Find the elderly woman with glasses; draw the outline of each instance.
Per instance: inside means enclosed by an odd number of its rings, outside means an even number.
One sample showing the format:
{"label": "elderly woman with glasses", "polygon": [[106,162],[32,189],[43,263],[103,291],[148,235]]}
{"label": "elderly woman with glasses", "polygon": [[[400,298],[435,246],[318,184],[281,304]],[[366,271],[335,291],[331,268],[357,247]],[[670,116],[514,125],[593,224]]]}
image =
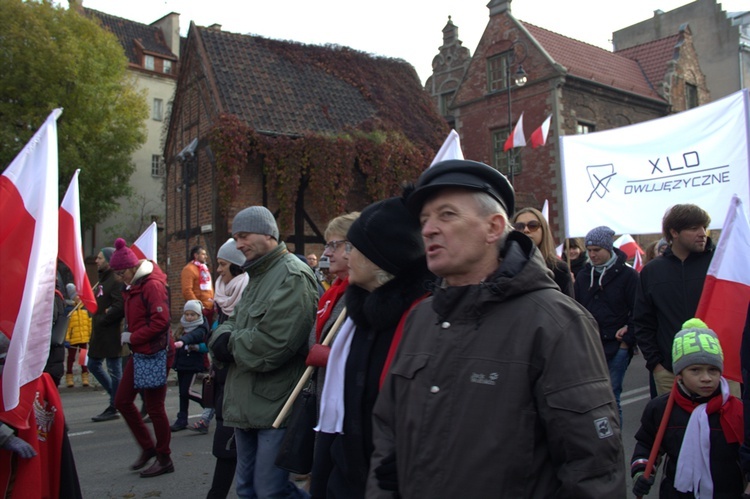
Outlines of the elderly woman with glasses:
{"label": "elderly woman with glasses", "polygon": [[[364,498],[371,454],[374,449],[372,438],[372,411],[382,383],[400,339],[403,322],[414,304],[427,296],[427,286],[433,279],[427,268],[419,221],[406,207],[402,198],[389,198],[366,207],[347,232],[349,283],[345,297],[348,318],[336,336],[327,366],[318,427],[319,432],[318,445],[322,438],[331,440],[327,455],[316,449],[311,491],[311,497]],[[329,462],[328,473],[320,465],[321,458]]]}
{"label": "elderly woman with glasses", "polygon": [[574,293],[573,282],[570,269],[566,263],[557,257],[555,249],[555,244],[548,224],[545,218],[539,210],[531,207],[527,207],[517,211],[512,220],[512,224],[515,230],[522,232],[532,240],[540,251],[548,268],[553,272],[555,281],[563,293],[564,293],[574,298]]}
{"label": "elderly woman with glasses", "polygon": [[[333,280],[329,288],[321,297],[318,304],[316,322],[312,329],[309,341],[310,353],[306,364],[318,367],[314,373],[315,389],[319,402],[325,376],[325,368],[331,347],[320,345],[345,307],[344,295],[349,285],[349,254],[352,246],[346,238],[348,230],[361,214],[355,211],[335,218],[330,221],[324,234],[326,241],[323,254],[329,261],[329,275]],[[326,480],[316,478],[326,478],[330,472],[331,462],[327,457],[333,438],[331,434],[319,434],[315,446],[315,455],[310,490],[312,497],[326,497]]]}

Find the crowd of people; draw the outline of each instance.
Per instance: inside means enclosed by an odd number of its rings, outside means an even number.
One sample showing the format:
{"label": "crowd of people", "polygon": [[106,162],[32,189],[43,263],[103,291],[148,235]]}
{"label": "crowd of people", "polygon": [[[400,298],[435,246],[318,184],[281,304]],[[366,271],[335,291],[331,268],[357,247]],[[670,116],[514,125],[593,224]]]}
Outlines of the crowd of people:
{"label": "crowd of people", "polygon": [[[750,497],[744,487],[750,465],[739,383],[724,379],[722,346],[710,325],[694,318],[714,247],[707,233],[710,216],[696,204],[675,205],[664,214],[662,237],[647,248],[646,264],[639,274],[615,245],[615,232],[607,226],[592,227],[585,237],[567,240],[562,259],[556,255],[553,234],[545,217],[534,207],[516,207],[513,187],[501,173],[485,164],[467,160],[447,160],[434,165],[400,195],[333,218],[325,230],[324,254],[294,255],[282,240],[273,214],[263,206],[248,206],[233,217],[230,238],[216,251],[214,275],[206,248],[195,245],[181,274],[182,316],[173,328],[167,277],[154,262],[138,258],[122,238],[97,253],[99,280],[94,287],[98,310],[90,317],[73,290],[69,291],[66,386],[73,386],[73,365],[79,362],[84,386],[90,372],[109,395],[109,405],[91,420],[101,422],[123,418],[139,447],[132,469],[146,479],[175,471],[170,448],[171,433],[187,429],[207,435],[214,417],[213,454],[216,459],[209,498],[226,498],[234,481],[238,497],[388,498],[455,497],[538,497],[617,498],[626,496],[626,457],[623,450],[621,395],[625,372],[639,352],[652,379],[653,398],[643,413],[630,466],[634,495],[648,495],[655,480],[647,465],[653,447],[664,460],[660,497]],[[277,462],[281,446],[293,432],[312,430],[276,421],[295,388],[310,373],[315,404],[315,440],[307,480],[297,485]],[[26,460],[35,451],[9,427],[0,426],[0,447]],[[168,370],[176,370],[180,409],[171,425],[165,409]],[[202,374],[215,386],[210,400],[195,395],[191,389]],[[201,419],[189,426],[188,409],[191,399],[201,405]],[[658,430],[663,418],[669,420],[662,438]]]}

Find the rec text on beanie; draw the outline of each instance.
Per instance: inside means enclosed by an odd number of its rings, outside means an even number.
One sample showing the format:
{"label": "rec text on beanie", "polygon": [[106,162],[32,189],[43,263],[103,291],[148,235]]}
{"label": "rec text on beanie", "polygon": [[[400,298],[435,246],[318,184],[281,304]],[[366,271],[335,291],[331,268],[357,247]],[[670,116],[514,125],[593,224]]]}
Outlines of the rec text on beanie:
{"label": "rec text on beanie", "polygon": [[694,318],[683,323],[682,330],[675,335],[672,349],[673,371],[676,375],[690,365],[705,364],[714,366],[723,372],[724,368],[722,347],[715,332],[699,319]]}
{"label": "rec text on beanie", "polygon": [[139,260],[135,254],[127,245],[126,241],[119,237],[115,242],[115,250],[110,259],[110,267],[114,270],[123,270],[138,266]]}
{"label": "rec text on beanie", "polygon": [[585,246],[597,246],[602,248],[611,253],[612,251],[615,232],[607,226],[600,226],[589,231],[585,238]]}
{"label": "rec text on beanie", "polygon": [[279,241],[279,233],[276,221],[272,213],[266,208],[262,206],[252,206],[242,210],[235,215],[232,225],[232,235],[242,232],[268,235]]}
{"label": "rec text on beanie", "polygon": [[233,238],[229,238],[220,248],[217,254],[217,258],[225,260],[241,267],[246,263],[246,256],[236,247],[236,242]]}

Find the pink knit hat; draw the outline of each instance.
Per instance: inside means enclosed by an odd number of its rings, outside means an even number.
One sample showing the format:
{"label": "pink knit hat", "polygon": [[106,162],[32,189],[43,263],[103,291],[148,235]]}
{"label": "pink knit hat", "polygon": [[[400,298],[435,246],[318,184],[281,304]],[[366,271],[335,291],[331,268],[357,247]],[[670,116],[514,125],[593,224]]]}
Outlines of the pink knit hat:
{"label": "pink knit hat", "polygon": [[114,270],[123,270],[138,266],[139,260],[135,254],[127,245],[126,241],[119,237],[115,242],[115,250],[110,259],[109,266]]}

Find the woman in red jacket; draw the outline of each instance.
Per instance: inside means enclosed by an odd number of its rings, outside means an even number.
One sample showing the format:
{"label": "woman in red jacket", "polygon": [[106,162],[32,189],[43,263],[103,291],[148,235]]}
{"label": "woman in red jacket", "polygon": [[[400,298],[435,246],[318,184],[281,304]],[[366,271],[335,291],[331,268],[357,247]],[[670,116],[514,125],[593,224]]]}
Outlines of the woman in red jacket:
{"label": "woman in red jacket", "polygon": [[[158,458],[151,466],[140,473],[140,477],[152,477],[175,471],[170,456],[170,427],[165,408],[166,387],[166,375],[174,357],[174,344],[171,338],[169,301],[165,275],[158,266],[148,260],[139,260],[122,238],[115,241],[115,251],[110,260],[110,266],[126,285],[124,303],[127,331],[122,333],[121,343],[128,343],[133,354],[128,360],[115,399],[116,409],[121,413],[142,450],[140,456],[130,469],[138,470],[146,466],[152,457]],[[146,410],[152,421],[156,440],[155,444],[134,402],[135,397],[141,389],[134,386],[134,355],[142,354],[150,356],[166,351],[163,385],[142,389]]]}

